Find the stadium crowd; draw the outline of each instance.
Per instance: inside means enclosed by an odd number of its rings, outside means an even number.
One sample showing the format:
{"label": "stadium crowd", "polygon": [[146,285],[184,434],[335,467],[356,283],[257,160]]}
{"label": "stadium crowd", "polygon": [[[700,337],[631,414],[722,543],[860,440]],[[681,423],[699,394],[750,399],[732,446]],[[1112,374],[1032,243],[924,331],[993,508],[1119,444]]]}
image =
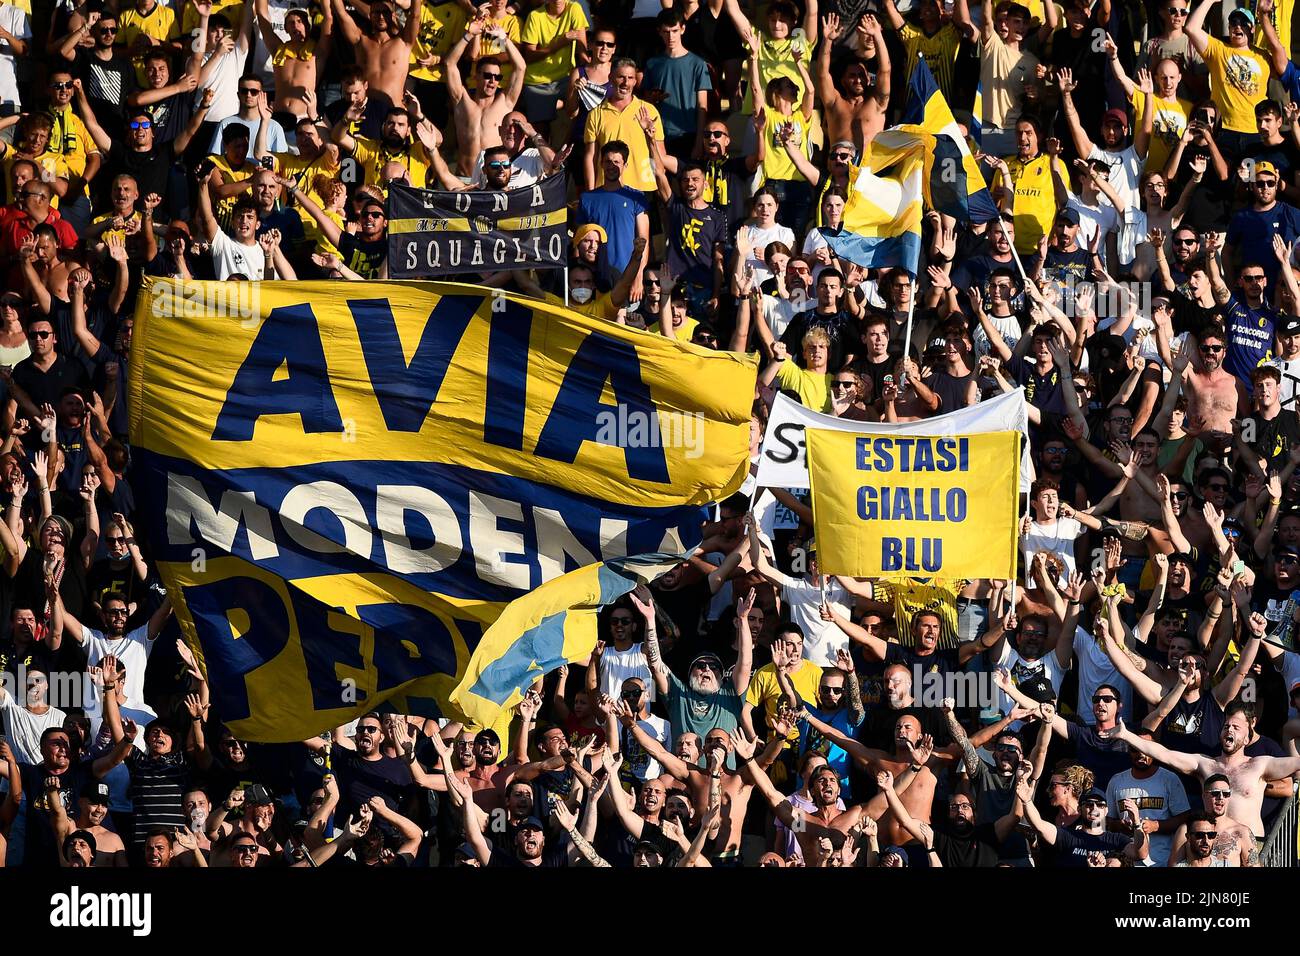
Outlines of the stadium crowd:
{"label": "stadium crowd", "polygon": [[[1300,770],[1300,655],[1291,650],[1300,575],[1300,257],[1300,71],[1290,57],[1294,1],[954,0],[662,0],[431,2],[424,0],[64,0],[0,3],[0,269],[0,467],[2,474],[0,861],[20,867],[317,866],[1254,866]],[[242,741],[223,724],[134,521],[127,381],[136,295],[151,280],[386,279],[386,194],[391,182],[445,190],[517,188],[565,169],[570,181],[569,269],[460,277],[560,302],[589,315],[703,346],[761,353],[751,442],[756,453],[776,390],[820,411],[859,421],[915,422],[1024,387],[1036,479],[1023,510],[1019,580],[855,579],[819,575],[807,493],[753,485],[719,504],[694,557],[602,613],[602,640],[588,660],[549,673],[527,694],[507,732],[375,712],[299,744]],[[980,223],[927,212],[919,271],[862,268],[831,249],[855,200],[853,175],[875,136],[898,119],[921,61],[961,123],[1001,218]]]}

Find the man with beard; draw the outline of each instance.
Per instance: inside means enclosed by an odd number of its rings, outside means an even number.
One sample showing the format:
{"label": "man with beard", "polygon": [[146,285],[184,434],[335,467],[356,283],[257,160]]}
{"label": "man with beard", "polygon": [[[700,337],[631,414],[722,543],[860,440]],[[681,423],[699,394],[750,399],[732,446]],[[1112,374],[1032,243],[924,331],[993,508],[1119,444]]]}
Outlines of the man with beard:
{"label": "man with beard", "polygon": [[[620,699],[633,713],[640,726],[663,746],[668,747],[671,739],[668,722],[663,718],[651,713],[646,688],[647,681],[639,677],[629,677],[621,684]],[[640,786],[661,776],[664,770],[656,761],[637,746],[631,735],[624,734],[611,739],[619,741],[619,749],[625,756],[625,771],[623,779],[635,786]],[[612,718],[615,703],[612,698],[605,697],[600,704]]]}
{"label": "man with beard", "polygon": [[435,164],[432,154],[436,149],[425,142],[427,132],[421,133],[422,117],[400,107],[392,109],[382,123],[380,139],[375,140],[362,136],[353,136],[348,130],[350,122],[360,119],[360,110],[354,106],[331,130],[331,141],[338,145],[344,155],[352,157],[364,169],[364,183],[381,187],[385,185],[380,173],[388,163],[396,161],[408,170],[410,186],[423,187],[428,182],[432,186],[430,171]]}
{"label": "man with beard", "polygon": [[1259,853],[1249,828],[1228,816],[1227,809],[1232,796],[1232,783],[1225,774],[1214,774],[1206,778],[1201,794],[1204,810],[1191,815],[1174,833],[1169,861],[1170,866],[1200,866],[1253,867],[1259,865]]}
{"label": "man with beard", "polygon": [[[754,757],[756,741],[749,739],[742,728],[736,727],[729,731],[716,727],[705,734],[703,750],[707,760],[707,769],[687,762],[667,751],[644,731],[626,706],[620,702],[615,710],[619,721],[632,732],[638,742],[675,779],[685,784],[697,817],[701,818],[714,806],[721,808],[716,835],[711,837],[709,857],[714,866],[739,866],[743,824],[754,787],[753,780],[730,766],[740,767]],[[789,731],[789,726],[778,721],[761,759],[770,765],[781,747],[783,734]]]}
{"label": "man with beard", "polygon": [[[384,738],[383,722],[377,713],[369,712],[358,720],[354,736],[350,739],[345,735],[343,725],[334,729],[332,737],[331,765],[339,786],[339,801],[337,814],[343,818],[350,815],[376,795],[383,797],[391,809],[401,812],[410,801],[413,780],[408,761],[385,755],[382,749]],[[311,751],[323,750],[328,744],[320,736],[303,742]]]}
{"label": "man with beard", "polygon": [[[1223,367],[1223,357],[1225,353],[1225,337],[1219,325],[1211,325],[1201,330],[1197,335],[1202,370],[1190,367],[1184,375],[1183,389],[1188,398],[1188,421],[1201,424],[1201,430],[1195,433],[1214,450],[1223,449],[1232,439],[1233,419],[1237,417],[1238,409],[1248,407],[1251,401],[1242,382]],[[1204,278],[1204,272],[1193,271],[1193,281],[1199,276]]]}
{"label": "man with beard", "polygon": [[[568,865],[567,840],[547,841],[545,825],[537,816],[530,816],[520,822],[515,829],[513,842],[509,851],[504,851],[489,844],[478,825],[479,821],[468,784],[451,775],[447,781],[453,804],[460,807],[462,822],[468,845],[482,867],[513,868],[557,867]],[[587,843],[586,848],[594,855],[595,851]]]}
{"label": "man with beard", "polygon": [[[1198,776],[1204,781],[1216,774],[1227,775],[1233,793],[1226,811],[1235,819],[1246,825],[1260,846],[1265,834],[1260,808],[1267,789],[1267,782],[1300,773],[1300,757],[1246,757],[1245,748],[1250,739],[1250,723],[1243,703],[1235,701],[1226,709],[1220,739],[1221,752],[1215,757],[1178,752],[1139,737],[1126,729],[1122,723],[1105,732],[1111,739],[1123,742],[1145,753],[1179,773]],[[1260,614],[1252,614],[1249,622],[1252,642],[1257,642],[1264,632],[1266,622]]]}
{"label": "man with beard", "polygon": [[1019,621],[1012,615],[994,623],[977,643],[993,641],[988,657],[995,670],[994,684],[999,688],[998,708],[1003,713],[1009,713],[1015,706],[1034,703],[1023,696],[1013,697],[1011,691],[1002,689],[1008,681],[1013,688],[1046,680],[1053,690],[1053,700],[1058,695],[1065,675],[1071,667],[1072,643],[1057,635],[1052,652],[1048,654],[1049,634],[1053,629],[1048,619],[1041,615],[1031,614]]}
{"label": "man with beard", "polygon": [[[814,719],[833,727],[846,737],[854,737],[866,716],[861,697],[861,688],[851,654],[842,650],[837,653],[838,667],[823,669],[817,689],[815,706],[804,705]],[[838,774],[842,791],[849,794],[851,758],[847,751],[812,728],[808,721],[800,720],[796,725],[799,737],[799,761],[811,750],[823,753],[828,766]],[[795,690],[781,670],[777,673],[785,695],[796,700]]]}
{"label": "man with beard", "polygon": [[369,195],[361,202],[359,231],[355,232],[346,231],[325,213],[315,200],[291,179],[280,177],[279,181],[289,196],[297,201],[306,213],[315,220],[322,236],[339,250],[341,266],[345,267],[351,278],[375,279],[388,277],[387,257],[388,249],[386,208],[384,202]]}
{"label": "man with beard", "polygon": [[369,34],[363,33],[342,0],[332,0],[334,20],[347,44],[355,50],[357,61],[362,68],[372,97],[387,97],[390,104],[402,103],[406,80],[411,60],[411,50],[417,40],[424,0],[412,0],[404,26],[399,29],[393,6],[386,0],[378,0],[369,7]]}
{"label": "man with beard", "polygon": [[659,150],[663,145],[657,141],[649,141],[655,156],[654,172],[658,197],[664,208],[668,246],[666,255],[668,271],[679,290],[684,291],[693,316],[712,318],[716,316],[723,291],[724,261],[729,241],[727,216],[705,199],[706,172],[694,162],[680,165],[676,189],[665,173]]}
{"label": "man with beard", "polygon": [[[725,215],[729,244],[737,229],[745,222],[748,206],[750,173],[745,164],[745,157],[730,155],[729,150],[731,139],[725,120],[711,117],[703,133],[701,163],[705,178],[703,196],[706,201]],[[842,177],[847,184],[847,164],[843,164]]]}
{"label": "man with beard", "polygon": [[[16,675],[21,667],[34,667],[43,672],[48,672],[59,646],[58,635],[44,625],[38,623],[29,603],[17,602],[10,613],[9,634],[7,641],[0,642],[0,670],[6,670]],[[15,548],[8,553],[15,556],[19,555],[19,549]],[[14,560],[14,569],[17,569],[18,561]]]}
{"label": "man with beard", "polygon": [[751,676],[752,648],[748,642],[741,641],[738,650],[738,660],[729,680],[724,687],[722,662],[715,653],[701,654],[691,662],[686,683],[670,671],[662,661],[652,615],[646,618],[643,646],[658,694],[664,699],[673,736],[677,737],[688,732],[704,737],[716,728],[728,736],[738,727]]}
{"label": "man with beard", "polygon": [[[1188,816],[1188,804],[1183,785],[1176,775],[1157,764],[1148,756],[1130,747],[1131,769],[1115,775],[1108,784],[1105,795],[1112,829],[1123,827],[1121,806],[1132,800],[1140,815],[1140,824],[1150,837],[1149,857],[1153,866],[1168,866],[1172,844],[1172,834],[1180,828]],[[1150,740],[1152,733],[1144,729],[1136,733]]]}
{"label": "man with beard", "polygon": [[[669,857],[677,844],[665,834],[662,824],[668,817],[666,809],[667,789],[662,780],[654,779],[642,784],[636,796],[635,806],[631,805],[630,795],[615,783],[606,791],[624,831],[614,843],[608,856],[616,866],[632,860],[638,847],[645,843],[651,844],[663,858]],[[686,823],[690,818],[688,809]]]}
{"label": "man with beard", "polygon": [[877,775],[877,782],[889,801],[891,811],[905,831],[936,855],[940,866],[950,868],[997,867],[999,859],[998,848],[1010,832],[1016,821],[1010,814],[993,823],[975,824],[974,805],[965,793],[953,793],[948,798],[946,819],[932,827],[918,822],[908,813],[893,784],[892,775],[883,772]]}
{"label": "man with beard", "polygon": [[[1085,867],[1089,865],[1089,855],[1095,853],[1110,853],[1122,850],[1133,859],[1138,859],[1137,845],[1145,842],[1146,833],[1140,825],[1132,836],[1107,831],[1107,806],[1105,793],[1095,787],[1086,792],[1080,801],[1080,818],[1071,829],[1066,829],[1044,820],[1034,804],[1032,783],[1021,781],[1017,787],[1017,806],[1019,813],[1038,833],[1043,842],[1054,848],[1053,865],[1059,867]],[[1138,810],[1136,804],[1130,800],[1123,804],[1124,813],[1137,820]]]}
{"label": "man with beard", "polygon": [[[143,862],[146,868],[169,868],[182,865],[178,861],[184,858],[189,866],[205,867],[207,864],[194,836],[185,830],[176,830],[159,826],[151,829],[145,837]],[[248,840],[248,845],[253,848],[249,859],[256,860],[255,841]],[[187,852],[189,857],[182,857]]]}
{"label": "man with beard", "polygon": [[110,592],[103,597],[100,614],[104,630],[98,631],[87,627],[65,608],[61,597],[55,589],[52,598],[63,623],[61,632],[72,637],[87,653],[88,666],[94,667],[109,655],[126,667],[126,706],[139,709],[145,708],[144,681],[148,660],[154,649],[156,638],[172,615],[171,597],[166,597],[146,623],[128,632],[125,627],[130,613],[126,600],[120,593]]}
{"label": "man with beard", "polygon": [[[259,863],[265,863],[278,859],[281,849],[272,828],[276,809],[275,801],[267,788],[260,784],[253,784],[245,788],[237,788],[208,816],[204,830],[212,846],[213,862],[219,864],[237,855],[235,848],[243,837],[251,837],[258,846]],[[242,809],[242,814],[232,823],[226,821],[227,815]]]}

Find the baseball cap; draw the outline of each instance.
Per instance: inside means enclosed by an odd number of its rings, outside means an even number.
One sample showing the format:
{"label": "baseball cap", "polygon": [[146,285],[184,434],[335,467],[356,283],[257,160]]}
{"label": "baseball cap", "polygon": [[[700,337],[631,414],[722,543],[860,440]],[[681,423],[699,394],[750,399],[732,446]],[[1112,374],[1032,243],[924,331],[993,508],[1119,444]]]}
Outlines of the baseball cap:
{"label": "baseball cap", "polygon": [[1072,207],[1067,206],[1057,213],[1056,220],[1076,226],[1080,225],[1080,220],[1078,212]]}
{"label": "baseball cap", "polygon": [[1180,562],[1186,565],[1190,569],[1195,567],[1195,560],[1189,552],[1174,552],[1168,555],[1167,560],[1171,565],[1176,562]]}
{"label": "baseball cap", "polygon": [[545,832],[545,827],[541,820],[535,816],[530,816],[518,825],[517,829],[520,830],[530,829]]}
{"label": "baseball cap", "polygon": [[1106,804],[1106,795],[1102,790],[1096,787],[1092,787],[1082,795],[1079,802],[1082,804],[1091,801],[1096,801]]}
{"label": "baseball cap", "polygon": [[97,781],[92,781],[85,786],[82,791],[81,796],[92,803],[97,803],[108,804],[110,801],[110,792],[108,784]]}
{"label": "baseball cap", "polygon": [[640,840],[634,846],[632,852],[634,855],[639,852],[656,855],[662,859],[664,855],[660,846],[652,841],[648,840]]}
{"label": "baseball cap", "polygon": [[1284,316],[1278,330],[1278,335],[1283,336],[1290,336],[1300,334],[1300,318],[1288,316]]}
{"label": "baseball cap", "polygon": [[267,788],[263,785],[255,783],[247,787],[245,791],[245,802],[249,805],[263,805],[273,803],[274,799]]}
{"label": "baseball cap", "polygon": [[690,669],[693,670],[698,663],[705,662],[709,662],[715,665],[720,673],[722,670],[722,663],[720,657],[712,652],[708,652],[699,655],[691,661]]}
{"label": "baseball cap", "polygon": [[884,848],[880,853],[879,858],[883,860],[887,855],[893,854],[899,857],[901,861],[901,865],[905,867],[909,865],[909,860],[907,852],[900,845],[891,845]]}
{"label": "baseball cap", "polygon": [[1112,121],[1117,122],[1126,129],[1128,128],[1128,117],[1124,110],[1117,108],[1111,108],[1104,113],[1102,122]]}
{"label": "baseball cap", "polygon": [[1232,11],[1228,17],[1229,24],[1235,16],[1245,19],[1249,27],[1254,28],[1255,24],[1255,18],[1253,13],[1249,9],[1239,8]]}
{"label": "baseball cap", "polygon": [[0,304],[11,304],[17,308],[24,306],[24,300],[18,293],[12,292],[6,292],[0,295]]}
{"label": "baseball cap", "polygon": [[937,337],[930,340],[925,350],[925,356],[934,356],[946,354],[947,344],[947,340],[942,337]]}
{"label": "baseball cap", "polygon": [[1256,178],[1263,173],[1267,173],[1275,177],[1279,177],[1277,166],[1268,160],[1260,161],[1255,164],[1254,171]]}
{"label": "baseball cap", "polygon": [[1300,560],[1300,548],[1290,545],[1280,544],[1273,549],[1273,556],[1276,558],[1284,555],[1288,555]]}
{"label": "baseball cap", "polygon": [[474,739],[475,745],[481,741],[491,743],[500,747],[500,739],[495,730],[488,728],[478,732]]}

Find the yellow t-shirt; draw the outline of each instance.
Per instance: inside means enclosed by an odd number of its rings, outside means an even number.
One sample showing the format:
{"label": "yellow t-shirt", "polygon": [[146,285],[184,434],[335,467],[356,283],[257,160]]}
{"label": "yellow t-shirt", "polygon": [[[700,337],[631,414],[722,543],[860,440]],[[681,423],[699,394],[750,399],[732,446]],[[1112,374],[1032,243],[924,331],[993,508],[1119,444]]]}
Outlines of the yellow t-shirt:
{"label": "yellow t-shirt", "polygon": [[[120,230],[116,229],[107,229],[101,235],[101,241],[107,245],[110,236],[115,236],[119,238],[124,242],[129,241],[130,237],[125,229]],[[110,213],[98,215],[92,221],[92,225],[96,225],[100,223],[113,218],[116,214]],[[136,210],[125,220],[129,222],[141,221],[143,217],[141,212]]]}
{"label": "yellow t-shirt", "polygon": [[924,58],[940,90],[947,98],[951,99],[954,69],[962,38],[951,24],[946,24],[931,37],[919,27],[906,20],[899,33],[908,54],[905,76],[911,77],[918,58]]}
{"label": "yellow t-shirt", "polygon": [[800,103],[804,92],[804,83],[795,65],[794,50],[801,49],[807,64],[808,56],[806,36],[801,28],[795,28],[789,37],[779,40],[768,38],[763,32],[755,30],[755,34],[760,40],[758,58],[761,87],[758,91],[748,90],[741,111],[753,114],[755,102],[766,102],[766,86],[776,77],[785,77],[793,82],[797,90],[795,101],[796,106]]}
{"label": "yellow t-shirt", "polygon": [[957,638],[957,621],[956,598],[969,582],[962,580],[953,582],[933,581],[926,583],[914,578],[905,578],[889,582],[875,582],[874,587],[875,600],[893,606],[893,614],[897,631],[906,644],[910,644],[912,619],[920,611],[934,611],[941,616],[940,647],[955,647]]}
{"label": "yellow t-shirt", "polygon": [[161,43],[176,38],[179,33],[174,12],[159,0],[148,14],[141,14],[133,6],[123,11],[118,18],[119,28],[115,44],[130,47],[141,34]]}
{"label": "yellow t-shirt", "polygon": [[63,157],[71,174],[78,177],[84,174],[88,156],[99,151],[82,119],[69,108],[59,111],[52,109],[47,111],[54,123],[50,134],[48,151]]}
{"label": "yellow t-shirt", "polygon": [[[48,149],[33,160],[41,169],[40,177],[43,181],[50,182],[57,178],[70,179],[68,164],[62,156]],[[2,163],[5,186],[6,201],[10,203],[14,202],[12,167],[19,157],[11,147],[6,152]],[[59,197],[52,192],[49,205],[55,209],[59,208]]]}
{"label": "yellow t-shirt", "polygon": [[[298,188],[302,189],[324,210],[327,200],[313,189],[312,181],[320,173],[336,174],[339,166],[331,161],[331,155],[327,150],[315,159],[309,162],[297,154],[289,153],[273,153],[276,165],[276,171],[281,175],[293,178]],[[316,220],[300,206],[295,206],[302,220],[305,240],[315,240],[328,246],[328,251],[337,253],[337,250],[323,240]],[[327,251],[318,247],[317,251]]]}
{"label": "yellow t-shirt", "polygon": [[[409,77],[439,83],[445,82],[445,68],[441,61],[452,47],[464,33],[466,22],[466,12],[462,6],[454,1],[435,5],[425,4],[421,9],[421,21],[416,43],[412,46]],[[436,55],[441,60],[431,67],[425,68],[417,65],[419,59]]]}
{"label": "yellow t-shirt", "polygon": [[[680,326],[674,328],[672,338],[681,342],[690,342],[696,329],[701,324],[695,319],[687,315]],[[647,326],[647,331],[657,335],[663,335],[660,321]]]}
{"label": "yellow t-shirt", "polygon": [[[246,162],[238,168],[231,167],[223,154],[218,153],[210,155],[213,164],[222,171],[227,182],[241,182],[252,177],[257,170],[257,166]],[[229,228],[234,208],[238,201],[246,193],[238,193],[220,201],[214,209],[214,215],[222,229]]]}
{"label": "yellow t-shirt", "polygon": [[[1006,160],[1016,190],[1013,210],[1015,229],[1015,249],[1022,255],[1034,254],[1041,238],[1051,230],[1057,210],[1049,155],[1043,154],[1027,162],[1014,158]],[[1063,163],[1057,158],[1057,170],[1068,184],[1068,174]],[[1001,185],[1001,174],[995,177],[994,186]]]}
{"label": "yellow t-shirt", "polygon": [[410,185],[419,188],[425,187],[432,162],[422,143],[413,143],[401,150],[391,151],[380,142],[366,137],[357,136],[355,140],[354,158],[364,168],[366,184],[380,186],[380,171],[387,162],[394,161],[402,163],[408,169]]}
{"label": "yellow t-shirt", "polygon": [[593,318],[613,321],[617,318],[618,308],[613,303],[609,293],[599,293],[586,303],[581,304],[574,302],[571,298],[567,305],[562,297],[547,292],[544,299],[551,304],[560,306]]}
{"label": "yellow t-shirt", "polygon": [[[746,696],[746,702],[756,708],[761,707],[769,723],[776,716],[782,696],[774,665],[770,663],[753,672]],[[802,700],[815,706],[818,697],[818,692],[823,669],[811,661],[803,660],[795,671],[790,674],[790,682]],[[798,742],[799,732],[796,725],[792,727],[786,739],[791,743]]]}
{"label": "yellow t-shirt", "polygon": [[1204,56],[1210,75],[1211,97],[1221,116],[1223,129],[1251,134],[1259,132],[1254,111],[1255,106],[1267,96],[1267,86],[1270,74],[1269,60],[1252,48],[1231,48],[1215,37],[1210,37]]}
{"label": "yellow t-shirt", "polygon": [[[544,6],[531,12],[525,22],[521,35],[521,43],[545,47],[560,36],[574,30],[587,30],[590,24],[580,5],[569,0],[558,17],[552,17]],[[567,42],[547,56],[528,64],[525,81],[529,85],[543,85],[557,82],[568,77],[575,64],[575,42]]]}
{"label": "yellow t-shirt", "polygon": [[[1185,131],[1193,106],[1190,101],[1182,99],[1169,100],[1154,95],[1152,104],[1153,126],[1145,167],[1146,171],[1163,170],[1169,156]],[[1134,111],[1134,127],[1140,126],[1144,107],[1145,93],[1135,88],[1130,98]]]}
{"label": "yellow t-shirt", "polygon": [[[221,14],[230,21],[232,29],[238,33],[244,12],[243,8],[245,0],[212,0],[210,16]],[[200,17],[192,3],[186,3],[182,16],[180,33],[191,34],[196,30],[200,22]]]}
{"label": "yellow t-shirt", "polygon": [[[655,122],[655,129],[662,135],[663,125],[656,107],[633,95],[627,106],[620,110],[607,99],[587,115],[584,133],[584,143],[595,143],[597,156],[606,143],[619,140],[627,145],[630,153],[623,176],[624,186],[646,192],[654,191],[656,187],[649,151],[644,132],[638,120],[639,110],[646,107]],[[597,189],[604,183],[603,164],[597,162],[595,172]]]}
{"label": "yellow t-shirt", "polygon": [[805,120],[801,111],[796,107],[788,117],[776,109],[765,106],[766,124],[764,129],[765,153],[762,168],[766,180],[785,180],[806,181],[805,177],[798,169],[786,149],[779,140],[779,131],[782,124],[793,124],[797,131],[795,135],[801,145],[797,147],[807,155],[811,122]]}
{"label": "yellow t-shirt", "polygon": [[[1291,31],[1295,5],[1295,0],[1274,0],[1272,9],[1269,15],[1282,48],[1289,51],[1291,47]],[[1238,5],[1247,7],[1256,15],[1257,24],[1253,42],[1256,47],[1262,50],[1267,48],[1267,43],[1265,39],[1262,24],[1259,20],[1255,0],[1248,0]]]}
{"label": "yellow t-shirt", "polygon": [[[520,21],[515,14],[507,12],[498,20],[488,20],[489,26],[500,27],[517,47],[520,43],[521,31]],[[500,55],[506,52],[504,46],[483,34],[480,38],[478,56],[474,62],[487,57]],[[508,87],[514,68],[507,57],[500,65],[502,75],[499,88],[503,91]],[[467,88],[477,88],[477,73],[471,70],[466,82]]]}
{"label": "yellow t-shirt", "polygon": [[787,360],[778,370],[776,380],[777,387],[795,392],[804,406],[816,411],[831,413],[830,384],[833,375],[829,373],[815,373],[799,367],[791,360]]}

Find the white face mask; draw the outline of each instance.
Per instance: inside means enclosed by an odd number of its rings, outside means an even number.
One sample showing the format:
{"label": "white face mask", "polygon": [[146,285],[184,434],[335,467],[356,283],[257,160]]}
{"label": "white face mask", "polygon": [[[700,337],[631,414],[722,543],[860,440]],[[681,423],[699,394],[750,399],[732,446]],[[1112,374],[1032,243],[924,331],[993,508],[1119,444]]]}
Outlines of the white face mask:
{"label": "white face mask", "polygon": [[593,290],[589,288],[581,287],[570,289],[570,295],[573,300],[579,304],[584,304],[592,298]]}

